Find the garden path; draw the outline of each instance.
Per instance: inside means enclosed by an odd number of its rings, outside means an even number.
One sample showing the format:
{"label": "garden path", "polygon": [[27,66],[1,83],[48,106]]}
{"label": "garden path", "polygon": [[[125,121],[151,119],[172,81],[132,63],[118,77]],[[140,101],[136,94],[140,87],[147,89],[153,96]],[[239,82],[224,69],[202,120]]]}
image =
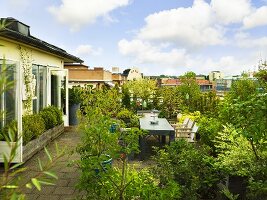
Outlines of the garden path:
{"label": "garden path", "polygon": [[[51,186],[43,185],[41,191],[39,191],[35,188],[31,189],[24,189],[23,191],[26,195],[26,200],[63,200],[76,199],[74,198],[80,199],[80,195],[79,191],[75,187],[76,183],[78,182],[79,176],[78,168],[72,165],[70,166],[71,161],[79,159],[79,154],[75,153],[75,149],[76,145],[80,142],[80,135],[76,132],[74,126],[69,128],[65,129],[64,133],[55,140],[60,148],[66,147],[66,152],[63,157],[58,160],[55,165],[50,171],[54,172],[58,176],[58,180],[54,181],[55,185]],[[24,166],[28,168],[28,170],[22,174],[22,180],[27,181],[38,172],[35,171],[38,170],[38,158],[41,160],[47,160],[47,157],[44,151],[40,151],[40,152],[33,156],[30,160],[26,162]],[[47,148],[51,154],[51,155],[55,154],[55,147],[53,141]]]}

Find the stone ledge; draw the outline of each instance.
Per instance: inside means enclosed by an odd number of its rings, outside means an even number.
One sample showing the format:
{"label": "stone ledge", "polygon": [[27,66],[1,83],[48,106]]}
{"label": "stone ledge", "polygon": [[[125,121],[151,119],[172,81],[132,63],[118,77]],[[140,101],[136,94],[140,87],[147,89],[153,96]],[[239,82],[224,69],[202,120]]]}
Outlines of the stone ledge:
{"label": "stone ledge", "polygon": [[23,153],[22,158],[23,156],[23,162],[27,161],[28,160],[35,154],[44,148],[45,146],[56,138],[64,132],[64,124],[62,124],[55,127],[44,132],[42,135],[35,139],[31,141],[23,147]]}

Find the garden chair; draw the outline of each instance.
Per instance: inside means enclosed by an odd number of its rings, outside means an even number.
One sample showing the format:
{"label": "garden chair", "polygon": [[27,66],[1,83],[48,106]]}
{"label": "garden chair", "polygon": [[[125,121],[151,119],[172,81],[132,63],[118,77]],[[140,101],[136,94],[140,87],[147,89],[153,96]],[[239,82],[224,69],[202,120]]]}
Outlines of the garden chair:
{"label": "garden chair", "polygon": [[175,137],[178,139],[184,139],[188,141],[189,142],[194,142],[195,140],[196,133],[198,129],[198,127],[195,122],[190,119],[187,124],[186,126],[182,127],[176,127],[175,132]]}
{"label": "garden chair", "polygon": [[[188,127],[187,126],[188,122],[189,124],[190,119],[189,118],[185,118],[182,124],[177,123],[179,124],[175,123],[177,124],[171,124],[175,129],[178,128]],[[192,120],[191,119],[191,121],[192,121]]]}

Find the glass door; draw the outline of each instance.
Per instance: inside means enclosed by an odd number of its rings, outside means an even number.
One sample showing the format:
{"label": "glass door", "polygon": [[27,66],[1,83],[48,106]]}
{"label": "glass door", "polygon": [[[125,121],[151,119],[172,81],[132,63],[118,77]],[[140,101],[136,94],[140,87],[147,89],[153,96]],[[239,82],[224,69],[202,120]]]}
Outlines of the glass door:
{"label": "glass door", "polygon": [[62,109],[63,115],[64,125],[68,126],[68,89],[67,91],[68,85],[68,70],[64,69],[49,68],[50,80],[49,89],[50,93],[50,97],[48,100],[48,104],[53,105],[57,107]]}

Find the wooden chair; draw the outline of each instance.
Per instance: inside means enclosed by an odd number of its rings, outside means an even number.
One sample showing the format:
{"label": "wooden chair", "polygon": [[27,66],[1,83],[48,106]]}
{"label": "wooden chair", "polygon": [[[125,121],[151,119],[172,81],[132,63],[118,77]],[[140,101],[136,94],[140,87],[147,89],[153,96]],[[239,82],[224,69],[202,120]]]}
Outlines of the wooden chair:
{"label": "wooden chair", "polygon": [[186,125],[187,126],[181,127],[176,127],[175,132],[175,138],[178,139],[184,139],[188,141],[189,142],[195,142],[195,138],[197,130],[198,130],[198,127],[195,122],[190,119]]}

